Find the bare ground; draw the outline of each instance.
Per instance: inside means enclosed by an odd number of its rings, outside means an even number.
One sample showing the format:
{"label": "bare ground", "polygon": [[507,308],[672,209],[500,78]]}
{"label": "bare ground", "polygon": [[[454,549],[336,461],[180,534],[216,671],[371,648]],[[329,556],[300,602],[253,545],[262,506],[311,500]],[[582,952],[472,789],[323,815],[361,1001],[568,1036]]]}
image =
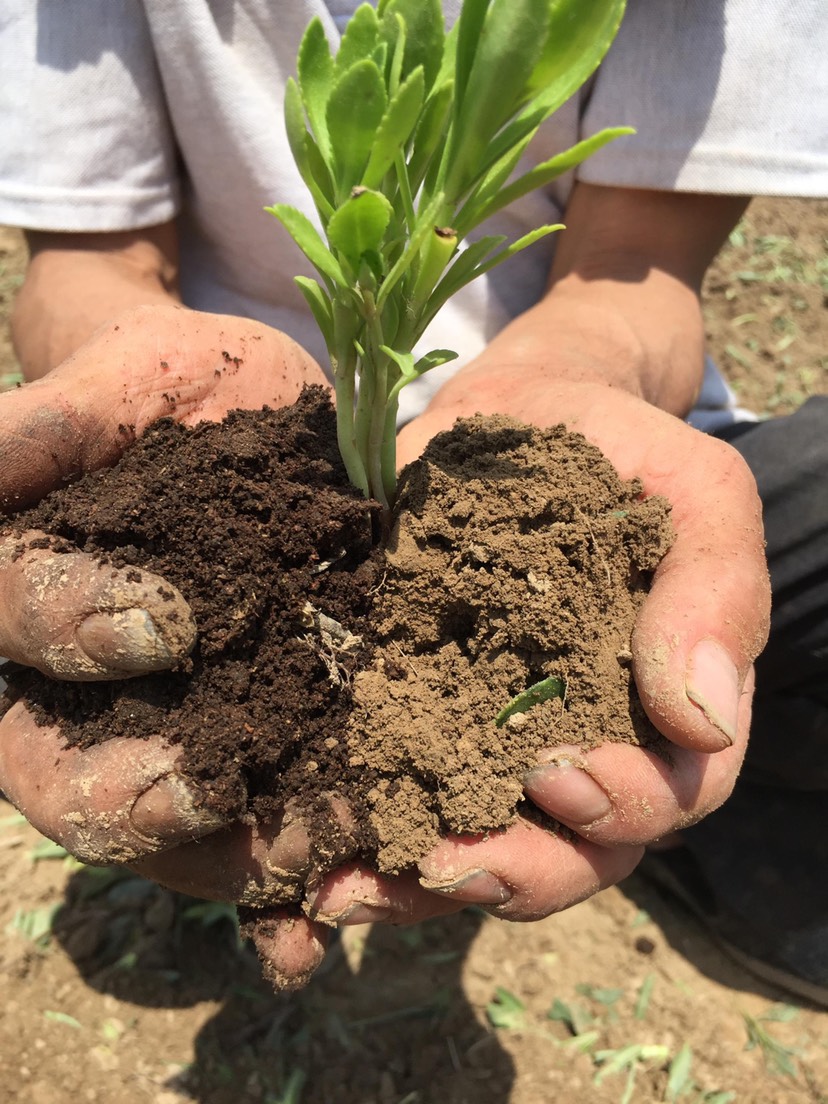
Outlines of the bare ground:
{"label": "bare ground", "polygon": [[[411,929],[348,929],[328,971],[299,996],[274,996],[263,982],[252,951],[238,946],[229,910],[186,899],[110,869],[84,868],[64,856],[0,801],[0,972],[5,1000],[0,1011],[0,1104],[184,1104],[552,1104],[682,1101],[686,1104],[824,1104],[828,1099],[828,1013],[786,1002],[784,994],[756,982],[720,952],[690,916],[636,877],[559,916],[523,927],[504,924],[474,911]],[[828,392],[824,307],[828,274],[824,235],[826,202],[758,200],[707,278],[705,301],[711,348],[746,404],[759,412],[783,413],[812,394]],[[19,235],[0,229],[0,314],[4,322],[25,261]],[[0,330],[0,380],[13,384],[14,357],[4,324]]]}

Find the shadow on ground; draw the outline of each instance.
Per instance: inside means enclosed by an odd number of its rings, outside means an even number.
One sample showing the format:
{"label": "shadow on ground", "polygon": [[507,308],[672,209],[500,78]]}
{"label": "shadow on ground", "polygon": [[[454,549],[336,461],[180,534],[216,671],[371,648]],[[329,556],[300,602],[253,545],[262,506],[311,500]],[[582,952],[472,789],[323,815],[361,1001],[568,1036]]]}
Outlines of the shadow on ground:
{"label": "shadow on ground", "polygon": [[406,929],[381,927],[352,930],[331,953],[320,976],[299,994],[275,994],[263,979],[253,950],[238,941],[232,911],[226,906],[195,901],[113,868],[85,868],[72,876],[52,931],[91,988],[144,1007],[181,1008],[209,1000],[221,1005],[197,1033],[191,1065],[167,1086],[201,1104],[238,1104],[239,1100],[297,1101],[310,1104],[374,1101],[417,1104],[508,1104],[515,1077],[513,1062],[465,999],[460,981],[465,959],[484,916],[474,911]]}

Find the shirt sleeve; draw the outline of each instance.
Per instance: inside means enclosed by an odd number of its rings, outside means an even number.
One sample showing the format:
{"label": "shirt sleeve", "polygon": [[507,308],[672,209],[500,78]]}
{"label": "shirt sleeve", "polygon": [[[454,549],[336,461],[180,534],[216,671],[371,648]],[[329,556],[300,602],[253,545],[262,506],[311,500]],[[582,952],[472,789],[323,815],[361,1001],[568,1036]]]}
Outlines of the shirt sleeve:
{"label": "shirt sleeve", "polygon": [[581,123],[584,138],[609,125],[632,125],[638,134],[615,141],[585,163],[578,178],[596,184],[717,193],[816,196],[828,194],[828,7],[824,0],[638,0],[630,0],[619,34],[599,71]]}
{"label": "shirt sleeve", "polygon": [[178,211],[179,193],[175,145],[141,0],[3,0],[0,34],[0,222],[31,229],[87,232],[135,229],[167,221]]}

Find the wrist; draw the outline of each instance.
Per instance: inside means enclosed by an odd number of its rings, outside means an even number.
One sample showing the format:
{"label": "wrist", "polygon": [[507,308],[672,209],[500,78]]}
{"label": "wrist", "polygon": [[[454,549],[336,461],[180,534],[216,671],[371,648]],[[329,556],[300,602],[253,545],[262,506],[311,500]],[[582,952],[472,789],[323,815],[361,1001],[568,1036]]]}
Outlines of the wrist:
{"label": "wrist", "polygon": [[544,300],[509,324],[474,361],[457,373],[432,400],[431,409],[453,409],[458,416],[476,412],[511,414],[524,420],[550,424],[563,396],[574,391],[599,395],[607,389],[626,393],[670,413],[683,417],[692,406],[703,378],[704,334],[699,300],[689,288],[656,271],[630,286],[607,280],[587,282],[571,275],[554,286]]}
{"label": "wrist", "polygon": [[30,261],[23,284],[14,303],[11,319],[12,339],[25,377],[30,380],[44,376],[73,353],[107,322],[136,307],[178,305],[175,229],[170,224],[139,232],[115,234],[69,234],[29,233]]}

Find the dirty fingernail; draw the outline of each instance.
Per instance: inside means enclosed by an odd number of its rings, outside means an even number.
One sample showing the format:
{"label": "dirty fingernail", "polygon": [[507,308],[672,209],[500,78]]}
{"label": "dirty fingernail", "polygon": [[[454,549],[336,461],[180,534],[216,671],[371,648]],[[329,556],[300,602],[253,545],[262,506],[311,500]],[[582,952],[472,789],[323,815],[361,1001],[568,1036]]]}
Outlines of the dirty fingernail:
{"label": "dirty fingernail", "polygon": [[610,797],[595,779],[584,769],[571,760],[563,757],[535,768],[528,775],[525,785],[532,799],[547,812],[568,824],[585,827],[603,819],[611,813],[613,808]]}
{"label": "dirty fingernail", "polygon": [[106,668],[127,672],[140,673],[165,669],[171,666],[175,658],[148,611],[140,608],[132,608],[121,611],[91,614],[76,629],[76,641],[85,654],[95,662]]}
{"label": "dirty fingernail", "polygon": [[225,826],[226,820],[210,809],[199,800],[197,792],[178,775],[168,774],[157,781],[137,798],[130,813],[130,821],[136,832],[145,837],[158,841],[173,842],[197,838]]}
{"label": "dirty fingernail", "polygon": [[481,869],[466,871],[450,880],[442,879],[438,881],[420,877],[420,883],[426,890],[450,897],[454,897],[472,904],[485,905],[503,904],[511,899],[513,895],[512,889],[496,876]]}
{"label": "dirty fingernail", "polygon": [[391,908],[359,902],[353,902],[341,910],[337,911],[323,911],[313,914],[313,919],[321,923],[333,926],[345,926],[385,922],[391,918],[392,912]]}
{"label": "dirty fingernail", "polygon": [[696,644],[689,656],[685,679],[685,687],[688,698],[700,708],[710,723],[716,727],[723,737],[722,746],[729,747],[736,738],[738,710],[742,687],[742,683],[735,665],[725,649],[715,640],[705,639]]}

